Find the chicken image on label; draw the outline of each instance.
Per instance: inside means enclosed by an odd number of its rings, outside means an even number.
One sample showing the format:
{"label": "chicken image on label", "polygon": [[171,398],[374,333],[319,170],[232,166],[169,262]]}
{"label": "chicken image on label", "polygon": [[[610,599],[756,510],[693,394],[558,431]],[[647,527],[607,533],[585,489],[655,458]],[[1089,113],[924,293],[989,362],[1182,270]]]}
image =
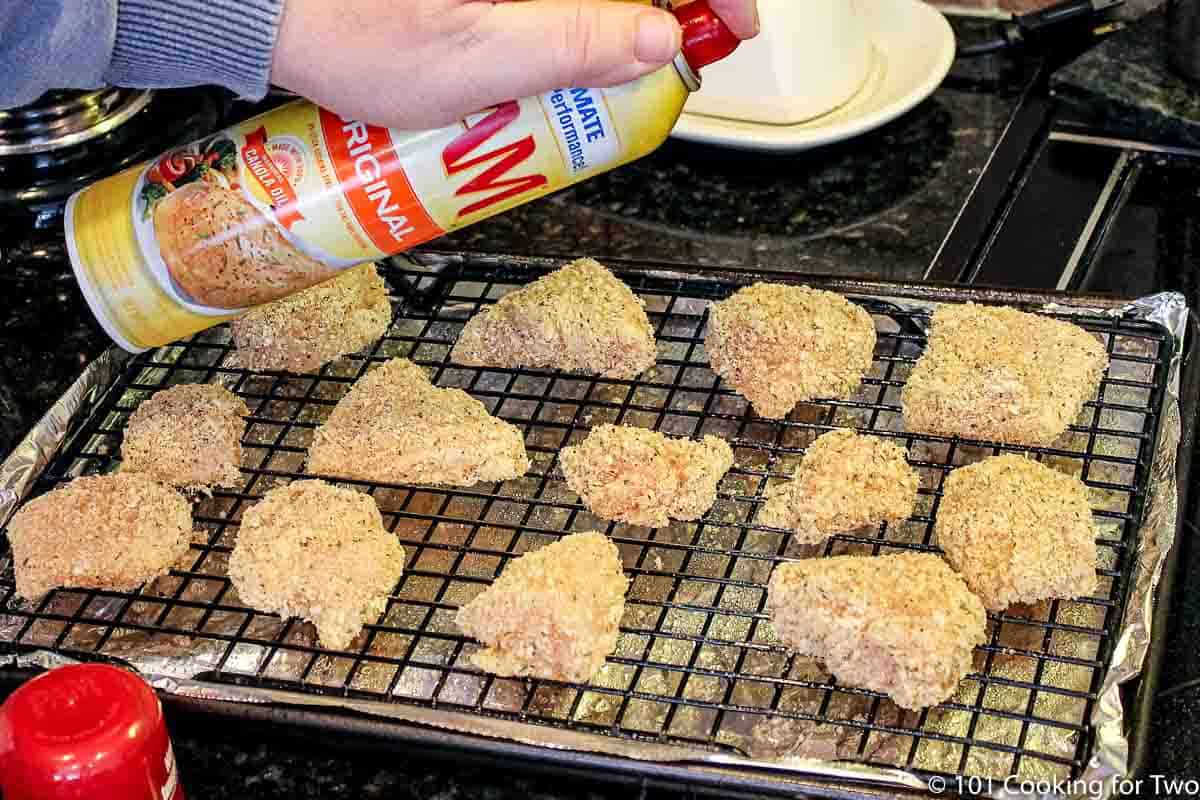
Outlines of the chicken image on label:
{"label": "chicken image on label", "polygon": [[739,42],[702,0],[678,8],[684,44],[674,63],[630,83],[607,89],[560,88],[534,97],[500,103],[440,129],[414,132],[373,126],[298,100],[84,188],[70,198],[65,217],[68,250],[75,274],[92,311],[115,342],[130,352],[166,344],[327,280],[348,267],[395,254],[646,155],[666,140],[691,92],[699,88],[697,70],[732,53]]}

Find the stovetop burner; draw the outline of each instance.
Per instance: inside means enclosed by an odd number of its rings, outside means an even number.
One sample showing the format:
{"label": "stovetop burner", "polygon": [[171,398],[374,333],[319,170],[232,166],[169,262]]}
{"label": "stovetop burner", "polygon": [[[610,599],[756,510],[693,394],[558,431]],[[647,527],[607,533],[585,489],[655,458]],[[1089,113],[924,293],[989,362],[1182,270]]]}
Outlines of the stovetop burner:
{"label": "stovetop burner", "polygon": [[154,157],[173,146],[209,133],[218,128],[229,108],[229,96],[222,91],[207,89],[136,91],[115,88],[86,92],[58,92],[47,94],[34,103],[17,109],[0,111],[0,251],[13,249],[15,237],[22,246],[29,244],[31,230],[38,250],[42,239],[57,239],[66,200],[74,191],[94,181]]}
{"label": "stovetop burner", "polygon": [[10,110],[0,110],[0,156],[19,155],[48,152],[80,144],[110,132],[148,105],[153,92],[111,88],[87,92],[55,92],[45,95],[33,104]]}

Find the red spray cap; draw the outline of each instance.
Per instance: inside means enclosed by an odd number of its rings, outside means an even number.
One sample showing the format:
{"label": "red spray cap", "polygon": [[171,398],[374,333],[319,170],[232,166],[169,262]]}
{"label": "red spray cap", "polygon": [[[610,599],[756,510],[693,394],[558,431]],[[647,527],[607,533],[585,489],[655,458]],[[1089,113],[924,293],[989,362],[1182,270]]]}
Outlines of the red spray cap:
{"label": "red spray cap", "polygon": [[696,0],[678,7],[673,11],[682,28],[682,52],[689,65],[697,71],[708,65],[723,59],[733,53],[741,42],[711,8],[707,0]]}
{"label": "red spray cap", "polygon": [[0,789],[7,800],[183,800],[161,707],[153,689],[131,671],[101,664],[63,666],[34,678],[16,690],[0,708]]}

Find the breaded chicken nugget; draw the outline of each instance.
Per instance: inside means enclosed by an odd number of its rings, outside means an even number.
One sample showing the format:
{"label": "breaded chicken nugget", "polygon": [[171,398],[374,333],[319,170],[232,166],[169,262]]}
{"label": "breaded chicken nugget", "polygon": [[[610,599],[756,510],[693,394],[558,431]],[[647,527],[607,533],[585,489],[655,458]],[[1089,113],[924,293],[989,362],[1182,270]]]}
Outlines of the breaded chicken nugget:
{"label": "breaded chicken nugget", "polygon": [[315,624],[321,644],[330,649],[346,650],[365,624],[379,618],[403,571],[406,553],[396,537],[384,528],[382,517],[371,496],[310,479],[273,489],[243,514],[236,544],[229,560],[228,573],[243,602],[255,608],[289,617],[300,617]]}
{"label": "breaded chicken nugget", "polygon": [[584,441],[561,451],[560,463],[569,488],[579,496],[591,511],[602,518],[651,527],[666,527],[670,519],[693,520],[700,518],[715,502],[718,483],[733,464],[732,450],[725,441],[709,435],[700,441],[669,437],[664,434],[634,427],[604,424],[591,431]]}
{"label": "breaded chicken nugget", "polygon": [[618,550],[603,534],[592,532],[571,535],[510,562],[491,586],[458,611],[455,622],[463,632],[488,646],[473,656],[473,663],[482,670],[503,676],[531,676],[571,682],[587,682],[603,665],[616,646],[628,582],[624,576]]}
{"label": "breaded chicken nugget", "polygon": [[655,365],[657,351],[653,332],[642,303],[631,290],[603,266],[591,259],[580,259],[507,295],[469,320],[452,351],[452,360],[463,365],[545,369],[597,373],[611,378],[631,379]]}
{"label": "breaded chicken nugget", "polygon": [[461,390],[434,387],[420,367],[405,359],[392,359],[359,380],[333,410],[328,420],[316,431],[308,456],[308,472],[321,475],[389,483],[416,483],[466,486],[483,481],[500,481],[522,476],[530,466],[520,429],[490,416],[482,404]]}
{"label": "breaded chicken nugget", "polygon": [[157,481],[188,489],[236,486],[240,480],[239,468],[243,453],[241,440],[245,427],[243,418],[250,413],[243,400],[222,387],[204,384],[185,384],[158,391],[134,411],[124,431],[121,452],[123,472],[137,472]]}
{"label": "breaded chicken nugget", "polygon": [[57,586],[130,591],[164,573],[189,550],[192,528],[191,508],[183,495],[140,474],[121,474],[81,477],[28,503],[13,516],[7,528],[13,554],[17,595],[35,601]]}
{"label": "breaded chicken nugget", "polygon": [[1076,598],[1095,591],[1097,562],[1096,531],[1090,507],[1087,488],[1081,481],[1023,456],[1009,454],[990,458],[956,470],[946,478],[935,527],[937,541],[949,561],[989,610],[1002,611],[1015,602],[1032,604],[1042,600]]}
{"label": "breaded chicken nugget", "polygon": [[870,314],[839,295],[802,286],[757,283],[712,306],[705,345],[713,370],[750,401],[756,413],[767,418],[785,418],[798,402],[847,397],[855,391],[871,364],[876,341],[876,332]]}
{"label": "breaded chicken nugget", "polygon": [[379,276],[374,264],[366,264],[342,271],[330,280],[293,295],[253,309],[231,323],[232,338],[236,347],[236,363],[247,369],[261,371],[311,372],[344,355],[358,351],[382,337],[393,319],[385,281]]}
{"label": "breaded chicken nugget", "polygon": [[926,350],[913,369],[901,394],[905,427],[908,431],[1029,445],[1047,445],[1065,431],[1094,393],[1109,363],[1105,348],[1090,333],[1068,322],[1006,308],[991,308],[969,304],[941,306],[933,315]]}
{"label": "breaded chicken nugget", "polygon": [[959,682],[971,669],[973,648],[986,640],[986,615],[982,603],[940,557],[932,554],[907,553],[875,557],[843,556],[781,564],[775,569],[768,586],[768,604],[774,629],[783,642],[800,653],[821,658],[840,682],[888,694],[900,707],[915,710],[944,701],[953,694]]}
{"label": "breaded chicken nugget", "polygon": [[850,430],[834,430],[820,436],[809,447],[792,480],[774,487],[758,516],[758,523],[793,530],[799,543],[818,543],[837,533],[849,531],[864,526],[905,519],[913,513],[920,479],[906,459],[905,450],[894,443],[872,436],[861,436]]}

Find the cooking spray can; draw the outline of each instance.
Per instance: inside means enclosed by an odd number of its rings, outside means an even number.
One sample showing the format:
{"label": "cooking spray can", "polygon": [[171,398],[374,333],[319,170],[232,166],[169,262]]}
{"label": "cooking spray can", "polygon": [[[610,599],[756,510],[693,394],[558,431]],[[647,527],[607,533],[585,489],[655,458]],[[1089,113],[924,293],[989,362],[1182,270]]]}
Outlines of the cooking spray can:
{"label": "cooking spray can", "polygon": [[675,9],[683,30],[683,46],[674,63],[630,83],[610,89],[566,88],[485,109],[451,126],[423,132],[403,132],[348,119],[304,101],[290,103],[85,188],[71,197],[65,213],[66,239],[74,273],[92,311],[115,342],[132,353],[163,345],[233,318],[248,309],[321,283],[347,267],[392,255],[642,157],[663,144],[678,119],[689,93],[699,88],[698,70],[730,54],[739,42],[703,0]]}

